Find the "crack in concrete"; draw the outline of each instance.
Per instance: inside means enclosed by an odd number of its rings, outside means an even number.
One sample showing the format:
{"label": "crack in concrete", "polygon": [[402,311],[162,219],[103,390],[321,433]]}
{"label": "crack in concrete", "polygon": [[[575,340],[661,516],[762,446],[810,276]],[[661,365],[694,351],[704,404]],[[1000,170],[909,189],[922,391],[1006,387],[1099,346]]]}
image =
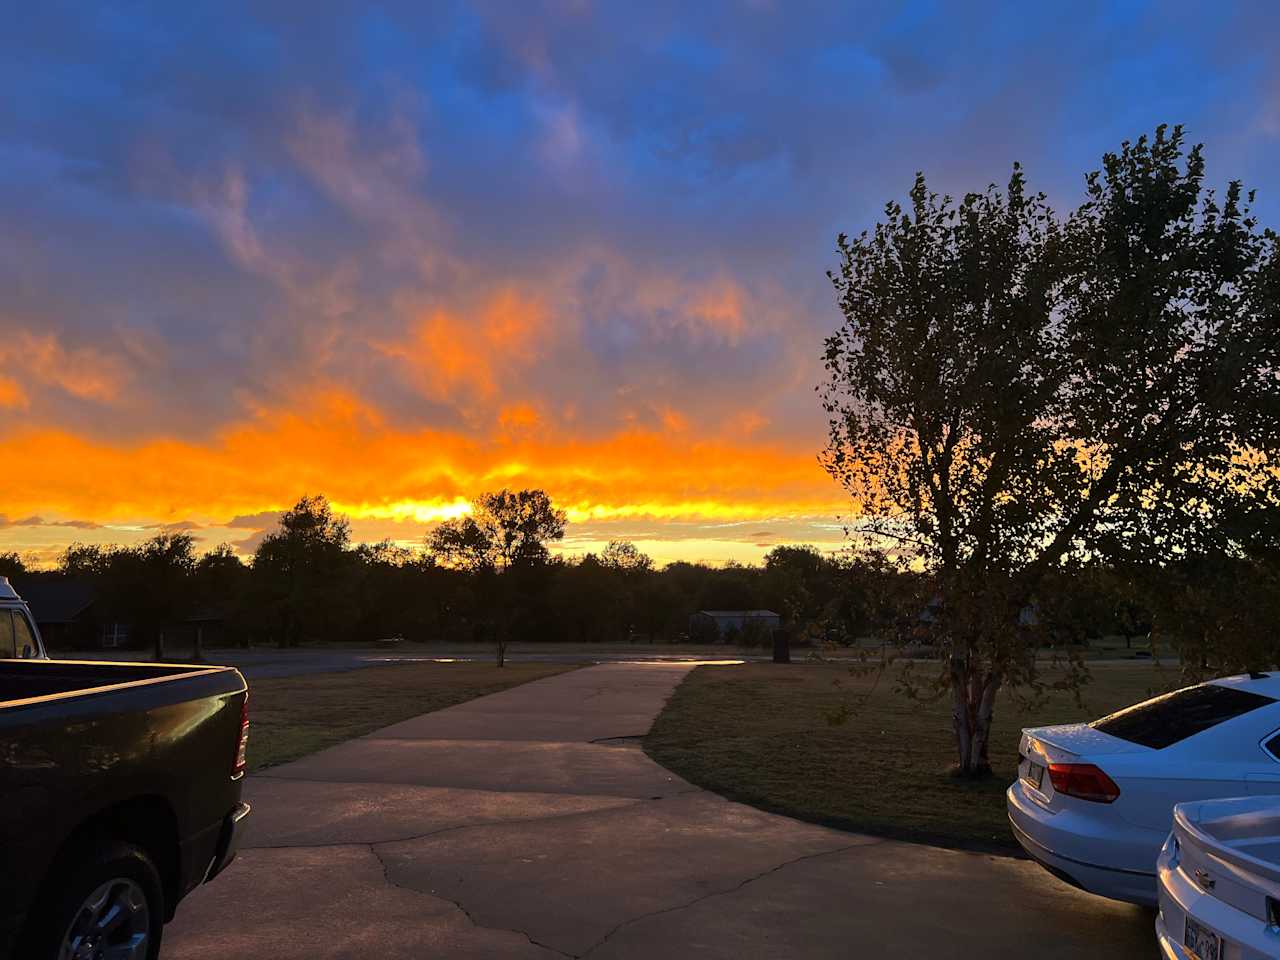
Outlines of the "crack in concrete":
{"label": "crack in concrete", "polygon": [[382,867],[384,882],[389,886],[408,891],[420,896],[429,897],[449,903],[462,913],[473,928],[511,933],[521,936],[531,945],[571,960],[577,960],[576,955],[570,954],[537,940],[525,931],[515,928],[490,926],[479,923],[461,902],[435,892],[429,893],[397,883],[391,876],[389,865],[376,848],[381,844],[364,844]]}
{"label": "crack in concrete", "polygon": [[708,892],[692,899],[685,903],[653,911],[622,921],[583,953],[576,956],[575,960],[583,960],[605,945],[611,938],[624,929],[632,925],[651,918],[685,910],[707,900],[736,893],[748,886],[785,868],[806,861],[847,852],[855,849],[875,847],[888,841],[876,840],[872,842],[862,842],[851,844],[835,849],[801,856],[783,862],[749,877],[726,889]]}

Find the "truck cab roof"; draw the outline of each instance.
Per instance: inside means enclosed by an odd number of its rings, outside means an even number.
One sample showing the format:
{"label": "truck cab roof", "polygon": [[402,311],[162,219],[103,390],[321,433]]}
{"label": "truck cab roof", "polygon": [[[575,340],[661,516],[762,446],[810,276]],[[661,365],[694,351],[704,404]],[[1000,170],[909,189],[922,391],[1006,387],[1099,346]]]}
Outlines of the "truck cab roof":
{"label": "truck cab roof", "polygon": [[0,604],[11,603],[22,603],[21,598],[5,576],[0,576]]}

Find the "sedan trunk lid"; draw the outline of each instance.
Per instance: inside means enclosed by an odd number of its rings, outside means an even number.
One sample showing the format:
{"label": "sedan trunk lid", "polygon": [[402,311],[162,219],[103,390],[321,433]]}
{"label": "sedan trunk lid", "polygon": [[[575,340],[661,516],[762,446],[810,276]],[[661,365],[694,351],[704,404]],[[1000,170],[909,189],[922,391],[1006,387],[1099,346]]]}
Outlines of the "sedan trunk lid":
{"label": "sedan trunk lid", "polygon": [[1019,751],[1023,756],[1043,765],[1058,762],[1067,762],[1078,758],[1151,752],[1150,748],[1101,732],[1088,724],[1076,723],[1024,729]]}

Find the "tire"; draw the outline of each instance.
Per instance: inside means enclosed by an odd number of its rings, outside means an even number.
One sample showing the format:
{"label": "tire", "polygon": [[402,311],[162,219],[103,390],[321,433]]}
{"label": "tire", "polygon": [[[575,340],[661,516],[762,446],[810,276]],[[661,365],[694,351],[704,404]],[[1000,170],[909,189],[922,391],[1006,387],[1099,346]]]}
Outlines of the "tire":
{"label": "tire", "polygon": [[84,860],[64,867],[49,887],[51,895],[47,907],[39,912],[29,939],[30,952],[21,955],[32,960],[158,960],[164,917],[164,899],[160,876],[153,862],[141,848],[124,842],[105,845]]}

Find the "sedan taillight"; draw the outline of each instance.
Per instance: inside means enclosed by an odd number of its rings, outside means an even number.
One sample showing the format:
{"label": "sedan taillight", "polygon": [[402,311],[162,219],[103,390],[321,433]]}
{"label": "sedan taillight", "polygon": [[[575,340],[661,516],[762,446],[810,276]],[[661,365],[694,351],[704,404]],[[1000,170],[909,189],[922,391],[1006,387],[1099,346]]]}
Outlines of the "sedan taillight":
{"label": "sedan taillight", "polygon": [[234,761],[232,777],[237,778],[244,774],[247,761],[247,748],[249,733],[248,693],[246,692],[242,705],[238,743]]}
{"label": "sedan taillight", "polygon": [[1048,770],[1055,792],[1092,802],[1111,803],[1119,797],[1120,789],[1106,773],[1093,764],[1050,763]]}

